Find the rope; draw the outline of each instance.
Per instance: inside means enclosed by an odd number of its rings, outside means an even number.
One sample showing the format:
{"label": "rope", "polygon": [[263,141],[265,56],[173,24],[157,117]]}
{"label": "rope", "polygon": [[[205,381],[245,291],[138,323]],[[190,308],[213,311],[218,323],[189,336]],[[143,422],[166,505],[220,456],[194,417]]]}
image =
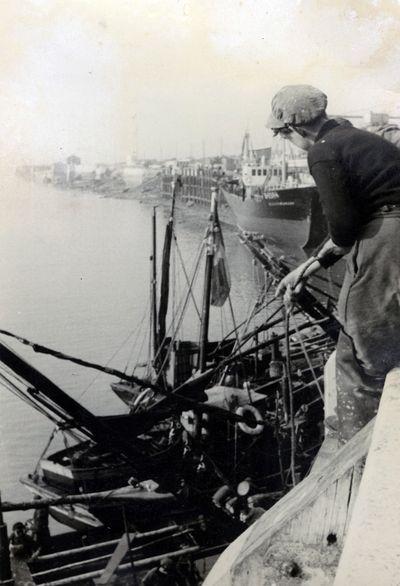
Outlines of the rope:
{"label": "rope", "polygon": [[243,369],[244,371],[244,375],[246,375],[246,371],[245,364],[242,359],[241,349],[239,336],[238,335],[238,329],[236,325],[235,320],[232,303],[230,294],[229,293],[228,298],[229,306],[231,314],[231,318],[234,326],[235,335],[236,339],[235,346],[237,346],[237,349],[239,358],[242,362]]}
{"label": "rope", "polygon": [[308,353],[301,335],[300,335],[298,326],[296,322],[296,321],[295,317],[293,321],[294,322],[294,326],[299,339],[300,344],[302,348],[303,353],[306,359],[308,366],[309,367],[312,374],[320,395],[323,402],[324,402],[324,395],[318,380],[318,378],[316,374],[312,364]]}
{"label": "rope", "polygon": [[43,459],[49,447],[55,436],[58,431],[59,428],[56,426],[52,431],[48,440],[42,452],[39,457],[36,465],[34,469],[34,475],[37,475],[41,460]]}
{"label": "rope", "polygon": [[[156,383],[158,381],[169,358],[178,332],[180,330],[181,324],[183,320],[190,297],[194,297],[193,296],[192,290],[196,279],[198,275],[199,263],[200,257],[203,250],[204,244],[202,243],[199,253],[197,262],[195,268],[191,283],[189,285],[189,289],[183,303],[183,307],[180,314],[177,324],[174,331],[171,336],[171,340],[167,350],[166,355],[161,366],[158,374],[156,379]],[[170,332],[171,324],[167,331]]]}
{"label": "rope", "polygon": [[[173,316],[164,338],[161,342],[156,357],[158,359],[169,333],[172,331],[171,339],[166,357],[168,359],[174,342],[176,338],[177,333],[181,326],[184,314],[190,297],[191,297],[194,303],[196,310],[199,315],[193,294],[193,288],[198,272],[200,259],[203,249],[203,243],[201,243],[198,250],[197,256],[193,265],[192,272],[192,278],[190,282],[188,282],[188,290],[185,297],[183,296],[178,304],[178,308]],[[166,363],[165,359],[159,371],[161,373]],[[180,312],[178,324],[175,327],[175,320]],[[188,274],[185,272],[186,278]]]}
{"label": "rope", "polygon": [[[125,372],[127,371],[129,363],[132,361],[133,355],[138,344],[138,340],[142,340],[140,348],[136,355],[139,356],[143,348],[144,343],[144,339],[142,337],[142,330],[144,322],[149,310],[150,298],[148,298],[145,310],[141,320],[134,331],[130,335],[135,337],[131,352],[128,358],[126,363]],[[135,372],[136,365],[132,371]]]}
{"label": "rope", "polygon": [[290,416],[291,444],[291,449],[290,468],[292,480],[292,486],[296,485],[295,465],[296,445],[296,435],[294,419],[293,389],[293,385],[291,373],[290,341],[289,328],[289,324],[290,316],[289,311],[285,311],[285,339],[286,361],[286,373],[288,385],[289,398]]}
{"label": "rope", "polygon": [[[184,263],[176,237],[174,232],[174,238],[176,245],[176,247],[183,272],[185,277],[186,283],[189,288],[190,292],[192,287],[191,286],[185,267]],[[192,300],[194,304],[195,309],[200,320],[201,315],[196,303],[196,301],[192,293]],[[197,257],[199,257],[204,248],[204,241],[202,241],[199,245],[199,247],[197,253]]]}
{"label": "rope", "polygon": [[[35,343],[27,339],[23,338],[5,330],[0,330],[0,333],[13,338],[30,347],[36,352],[49,355],[58,359],[70,361],[78,365],[99,370],[113,376],[117,376],[125,380],[137,383],[137,384],[149,386],[155,390],[160,390],[148,381],[144,381],[133,375],[127,375],[122,371],[80,359]],[[15,354],[14,350],[12,350]]]}

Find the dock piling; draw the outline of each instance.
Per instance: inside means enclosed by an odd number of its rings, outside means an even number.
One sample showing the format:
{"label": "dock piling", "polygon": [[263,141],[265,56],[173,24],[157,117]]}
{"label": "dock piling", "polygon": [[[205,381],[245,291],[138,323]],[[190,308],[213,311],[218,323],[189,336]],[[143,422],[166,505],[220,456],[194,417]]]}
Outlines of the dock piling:
{"label": "dock piling", "polygon": [[1,492],[0,495],[0,586],[14,586],[14,581],[12,575],[10,559],[9,542],[8,537],[7,526],[3,519],[3,515],[1,511]]}

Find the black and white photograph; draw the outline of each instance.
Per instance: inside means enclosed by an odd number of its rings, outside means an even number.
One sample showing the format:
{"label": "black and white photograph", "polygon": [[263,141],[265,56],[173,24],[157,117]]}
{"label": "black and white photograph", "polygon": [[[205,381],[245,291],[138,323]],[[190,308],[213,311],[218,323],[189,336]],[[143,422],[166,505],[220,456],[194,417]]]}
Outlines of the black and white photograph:
{"label": "black and white photograph", "polygon": [[0,74],[0,586],[297,586],[400,586],[400,0],[25,0],[1,1]]}

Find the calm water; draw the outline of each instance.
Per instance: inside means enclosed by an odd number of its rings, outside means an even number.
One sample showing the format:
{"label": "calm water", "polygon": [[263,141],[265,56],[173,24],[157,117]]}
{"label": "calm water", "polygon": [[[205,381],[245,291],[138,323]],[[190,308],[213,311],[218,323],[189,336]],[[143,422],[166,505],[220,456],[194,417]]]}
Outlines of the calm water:
{"label": "calm water", "polygon": [[[0,329],[6,329],[39,343],[94,362],[124,368],[132,350],[132,335],[142,318],[149,299],[149,254],[151,243],[151,205],[134,200],[119,200],[83,193],[57,191],[52,188],[22,182],[13,178],[0,187]],[[53,426],[48,420],[0,386],[0,487],[4,501],[30,498],[26,489],[17,482],[19,477],[33,471]],[[125,406],[109,391],[110,377],[72,364],[36,354],[28,348],[1,336],[1,340],[14,348],[47,376],[84,405],[99,414],[124,412]],[[239,243],[232,228],[224,232],[232,279],[232,301],[238,321],[245,316],[256,292],[252,262]],[[206,213],[178,213],[176,231],[182,253],[190,269],[204,234]],[[217,308],[213,311],[211,338],[221,335],[221,311]],[[160,207],[157,213],[159,226],[164,226],[167,216],[166,208]],[[197,329],[193,321],[186,326],[186,336],[196,339]],[[17,518],[26,519],[29,513],[7,515],[11,523]],[[224,321],[230,321],[225,311]],[[230,324],[224,323],[226,332]],[[62,445],[56,442],[53,449]]]}

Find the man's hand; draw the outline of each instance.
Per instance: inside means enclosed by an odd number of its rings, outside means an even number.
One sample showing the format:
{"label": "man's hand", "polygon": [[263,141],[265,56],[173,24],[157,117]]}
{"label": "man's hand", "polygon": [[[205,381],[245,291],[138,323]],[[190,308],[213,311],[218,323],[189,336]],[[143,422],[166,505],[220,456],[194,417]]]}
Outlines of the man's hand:
{"label": "man's hand", "polygon": [[285,296],[290,293],[290,294],[295,295],[299,293],[304,285],[305,279],[304,274],[305,268],[304,263],[293,270],[280,281],[277,288],[275,293],[275,297],[281,296]]}
{"label": "man's hand", "polygon": [[311,257],[283,278],[276,289],[275,297],[282,295],[286,308],[290,313],[293,303],[294,297],[299,294],[307,278],[321,268],[319,260],[315,257]]}

